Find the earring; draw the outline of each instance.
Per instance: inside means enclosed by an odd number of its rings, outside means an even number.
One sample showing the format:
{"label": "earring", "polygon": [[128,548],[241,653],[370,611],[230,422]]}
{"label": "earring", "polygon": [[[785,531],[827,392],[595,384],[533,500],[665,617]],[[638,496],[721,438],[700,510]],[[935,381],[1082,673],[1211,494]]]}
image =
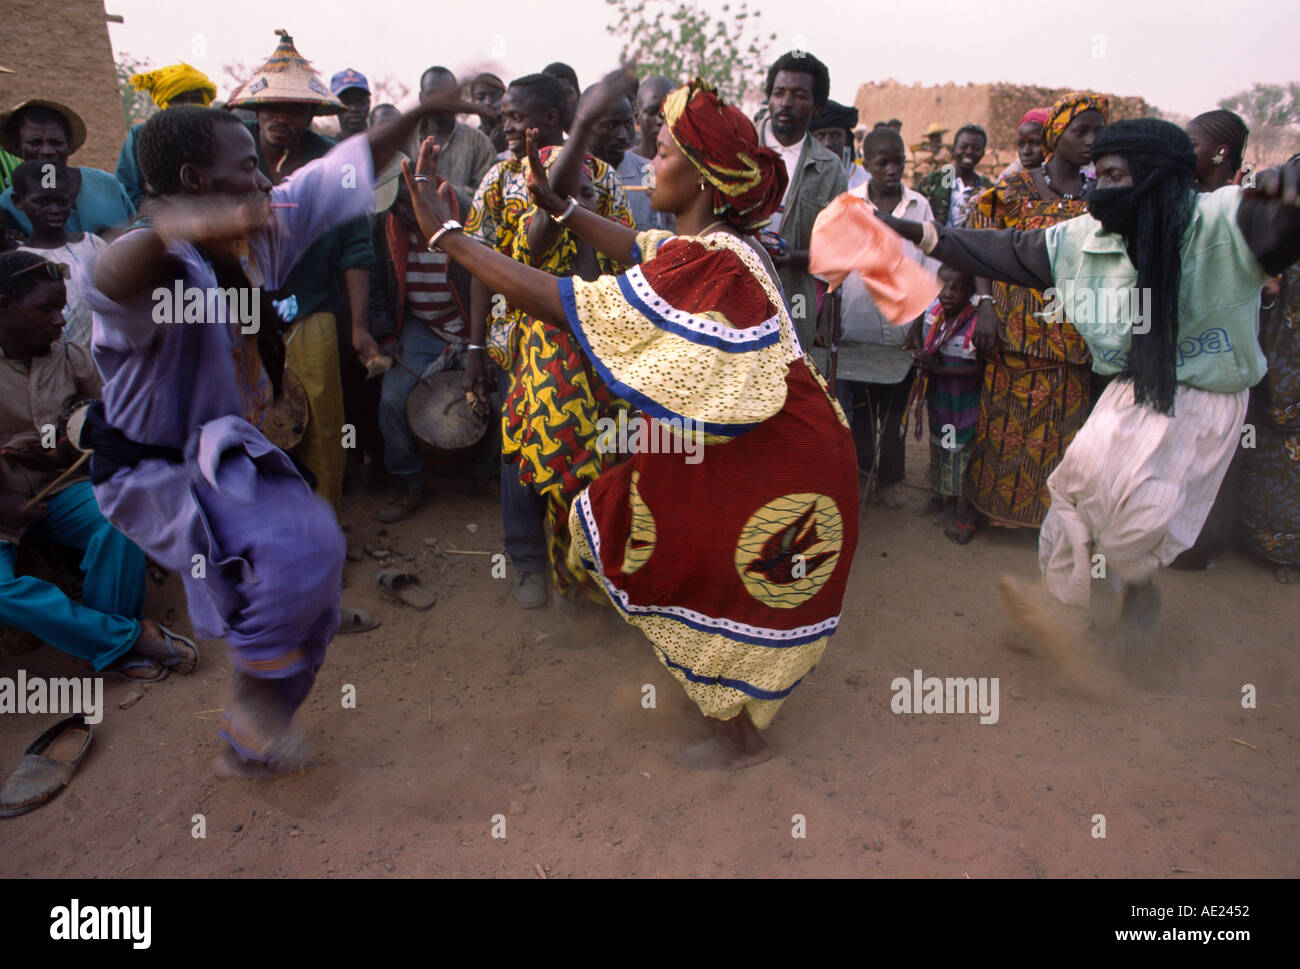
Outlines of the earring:
{"label": "earring", "polygon": [[706,186],[705,179],[701,175],[699,183],[699,188],[701,192],[706,191]]}
{"label": "earring", "polygon": [[1222,146],[1212,158],[1212,162],[1215,164],[1221,164],[1226,159],[1226,151]]}

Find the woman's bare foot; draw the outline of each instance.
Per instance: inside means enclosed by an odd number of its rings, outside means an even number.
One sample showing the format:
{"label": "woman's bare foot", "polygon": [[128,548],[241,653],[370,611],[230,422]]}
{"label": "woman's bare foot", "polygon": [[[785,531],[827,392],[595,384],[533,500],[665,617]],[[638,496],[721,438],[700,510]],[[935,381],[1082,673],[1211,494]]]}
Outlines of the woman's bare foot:
{"label": "woman's bare foot", "polygon": [[743,709],[739,715],[729,720],[709,719],[715,730],[715,736],[709,739],[683,748],[674,758],[674,764],[696,770],[739,770],[760,764],[772,758],[772,752],[754,726],[747,711]]}

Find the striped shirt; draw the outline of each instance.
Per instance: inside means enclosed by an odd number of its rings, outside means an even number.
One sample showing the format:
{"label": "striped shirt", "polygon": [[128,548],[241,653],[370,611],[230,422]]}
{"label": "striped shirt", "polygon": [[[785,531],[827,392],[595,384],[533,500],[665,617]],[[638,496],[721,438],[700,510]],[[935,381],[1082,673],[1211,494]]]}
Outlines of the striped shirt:
{"label": "striped shirt", "polygon": [[449,258],[445,253],[428,251],[423,240],[412,233],[405,270],[407,313],[436,331],[446,335],[464,337],[465,325],[454,297],[448,276]]}

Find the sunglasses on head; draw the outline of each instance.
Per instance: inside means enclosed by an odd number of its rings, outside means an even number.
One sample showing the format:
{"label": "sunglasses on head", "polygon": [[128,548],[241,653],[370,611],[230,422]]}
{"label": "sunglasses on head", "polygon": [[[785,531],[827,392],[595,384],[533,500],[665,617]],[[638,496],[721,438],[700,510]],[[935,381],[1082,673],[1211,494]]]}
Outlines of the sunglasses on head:
{"label": "sunglasses on head", "polygon": [[5,276],[1,281],[9,281],[28,272],[39,269],[44,269],[51,279],[70,279],[70,269],[67,264],[44,261],[36,263]]}

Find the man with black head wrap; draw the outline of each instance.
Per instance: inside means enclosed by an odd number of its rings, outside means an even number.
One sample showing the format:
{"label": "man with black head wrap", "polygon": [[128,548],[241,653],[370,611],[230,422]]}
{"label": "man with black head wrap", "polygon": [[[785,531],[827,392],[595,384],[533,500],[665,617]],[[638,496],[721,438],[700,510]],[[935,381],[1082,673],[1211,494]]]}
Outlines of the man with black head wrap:
{"label": "man with black head wrap", "polygon": [[1088,199],[1090,213],[1044,229],[1025,232],[926,227],[885,217],[890,225],[934,257],[960,270],[1048,291],[1048,309],[1063,313],[1088,342],[1096,372],[1116,375],[1049,480],[1051,508],[1040,533],[1041,590],[1004,578],[1003,593],[1020,624],[1044,645],[1069,645],[1084,626],[1097,554],[1107,573],[1125,583],[1120,635],[1131,645],[1147,640],[1159,615],[1159,597],[1150,578],[1195,540],[1230,460],[1244,419],[1248,388],[1260,380],[1267,367],[1255,337],[1261,284],[1300,257],[1300,164],[1259,173],[1256,189],[1195,193],[1196,157],[1186,133],[1168,122],[1143,119],[1113,123],[1098,134],[1092,150],[1099,179]]}

